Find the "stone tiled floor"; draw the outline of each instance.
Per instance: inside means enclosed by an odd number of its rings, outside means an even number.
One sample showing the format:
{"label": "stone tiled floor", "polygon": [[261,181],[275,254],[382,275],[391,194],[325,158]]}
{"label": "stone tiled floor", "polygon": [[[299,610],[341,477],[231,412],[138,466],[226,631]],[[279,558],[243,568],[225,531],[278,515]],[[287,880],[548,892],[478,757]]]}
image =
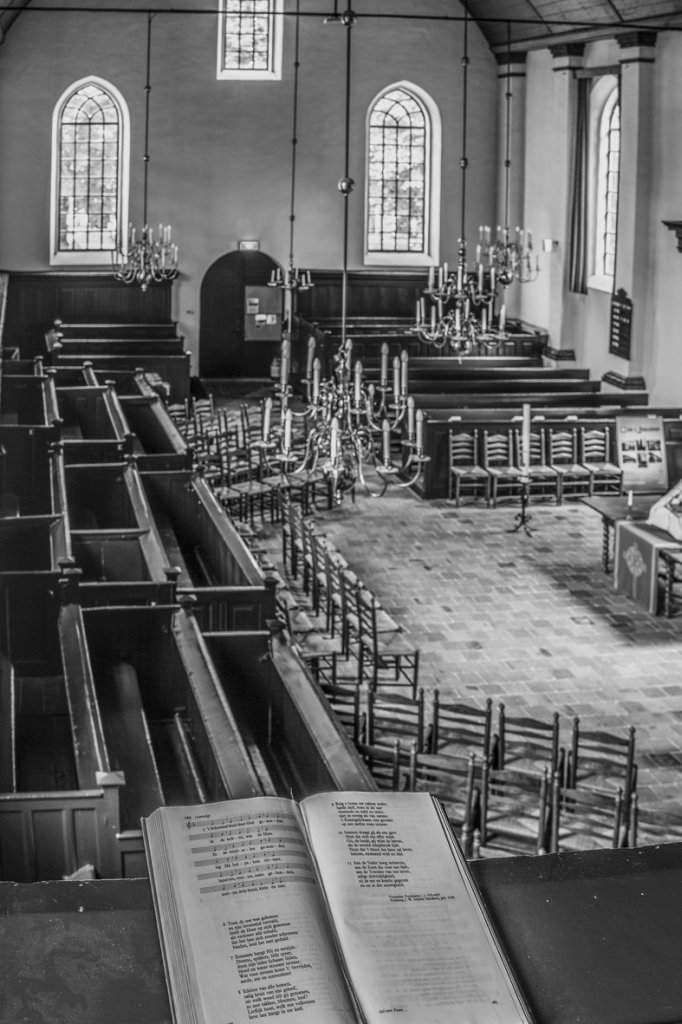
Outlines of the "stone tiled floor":
{"label": "stone tiled floor", "polygon": [[[682,814],[682,617],[654,617],[614,590],[612,576],[604,574],[600,565],[602,533],[600,516],[578,503],[533,505],[530,535],[510,531],[518,508],[510,504],[489,510],[482,505],[457,507],[448,501],[424,502],[408,491],[391,490],[379,500],[358,493],[355,505],[348,499],[336,509],[314,512],[317,528],[328,536],[421,651],[420,681],[428,694],[433,688],[473,703],[504,701],[509,714],[526,714],[546,718],[556,709],[561,714],[562,740],[567,743],[572,717],[578,714],[585,728],[605,728],[616,732],[633,723],[637,730],[638,790],[642,809]],[[273,554],[279,553],[278,528],[267,526]]]}
{"label": "stone tiled floor", "polygon": [[[568,742],[572,716],[579,715],[585,728],[604,728],[617,732],[633,723],[637,730],[638,789],[641,811],[682,816],[682,614],[669,619],[651,615],[614,589],[613,578],[601,569],[602,528],[600,515],[577,502],[534,504],[530,510],[532,535],[511,531],[519,505],[509,504],[488,510],[483,503],[456,506],[447,500],[424,502],[409,490],[392,488],[379,500],[358,491],[355,504],[348,498],[335,509],[314,511],[318,529],[325,533],[421,650],[420,682],[429,694],[434,688],[472,703],[504,701],[509,714],[526,714],[547,718],[555,709],[561,714],[562,742]],[[279,528],[265,524],[266,540],[274,558],[280,556]]]}

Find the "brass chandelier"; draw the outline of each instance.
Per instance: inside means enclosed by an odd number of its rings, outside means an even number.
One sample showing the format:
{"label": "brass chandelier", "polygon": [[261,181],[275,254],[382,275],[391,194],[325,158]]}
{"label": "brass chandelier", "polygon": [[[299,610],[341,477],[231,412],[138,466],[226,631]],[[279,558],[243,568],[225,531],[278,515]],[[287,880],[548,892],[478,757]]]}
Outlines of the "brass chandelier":
{"label": "brass chandelier", "polygon": [[172,230],[170,225],[159,224],[158,235],[154,238],[154,229],[149,225],[147,216],[148,202],[149,135],[151,43],[151,25],[153,14],[148,12],[147,21],[146,79],[145,90],[145,140],[143,188],[143,224],[138,230],[130,223],[126,249],[121,244],[112,257],[113,278],[127,284],[138,284],[144,292],[150,284],[172,280],[178,276],[178,247],[172,240]]}
{"label": "brass chandelier", "polygon": [[[305,403],[301,410],[293,408],[293,389],[290,382],[291,362],[291,342],[285,335],[281,343],[280,379],[264,406],[261,444],[266,465],[275,466],[287,477],[307,476],[320,471],[329,483],[337,504],[359,484],[373,497],[381,497],[401,473],[400,487],[408,487],[416,482],[428,457],[423,454],[424,415],[408,394],[408,352],[404,350],[393,358],[389,380],[389,345],[382,345],[378,385],[366,380],[362,362],[353,358],[353,341],[347,334],[348,247],[349,222],[348,201],[355,186],[349,172],[349,149],[351,40],[356,18],[351,10],[328,21],[346,27],[345,135],[345,168],[337,187],[344,200],[341,335],[339,347],[333,358],[332,374],[323,378],[314,336],[308,342],[305,377]],[[392,462],[390,437],[399,429],[406,435],[402,443],[406,453],[399,467]],[[369,484],[368,473],[371,469],[378,478],[378,485]]]}

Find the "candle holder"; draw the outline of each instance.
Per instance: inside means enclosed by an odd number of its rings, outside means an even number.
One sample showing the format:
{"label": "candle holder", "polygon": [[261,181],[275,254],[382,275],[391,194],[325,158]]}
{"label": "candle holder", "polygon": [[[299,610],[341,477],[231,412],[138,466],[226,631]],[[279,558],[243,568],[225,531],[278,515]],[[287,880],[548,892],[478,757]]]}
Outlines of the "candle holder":
{"label": "candle holder", "polygon": [[528,508],[530,496],[530,480],[529,476],[521,476],[519,480],[521,487],[520,500],[521,498],[521,508],[515,517],[515,525],[506,532],[516,532],[520,529],[523,529],[527,536],[532,536],[532,530],[529,526],[532,517],[528,512]]}

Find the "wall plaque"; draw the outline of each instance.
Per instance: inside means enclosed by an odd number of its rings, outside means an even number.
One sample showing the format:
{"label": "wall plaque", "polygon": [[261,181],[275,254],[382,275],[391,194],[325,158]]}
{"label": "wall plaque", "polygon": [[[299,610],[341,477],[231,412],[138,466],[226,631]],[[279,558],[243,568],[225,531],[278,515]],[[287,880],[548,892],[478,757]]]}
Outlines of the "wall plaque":
{"label": "wall plaque", "polygon": [[630,359],[630,349],[633,306],[632,301],[623,288],[619,288],[611,299],[609,342],[609,353],[625,359]]}

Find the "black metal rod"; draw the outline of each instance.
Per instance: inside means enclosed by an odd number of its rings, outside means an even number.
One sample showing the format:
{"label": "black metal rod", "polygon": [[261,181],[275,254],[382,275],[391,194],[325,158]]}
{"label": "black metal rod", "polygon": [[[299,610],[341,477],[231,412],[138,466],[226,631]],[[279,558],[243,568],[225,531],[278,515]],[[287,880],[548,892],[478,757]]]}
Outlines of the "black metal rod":
{"label": "black metal rod", "polygon": [[151,91],[150,78],[151,54],[151,26],[153,14],[148,11],[147,18],[147,38],[146,61],[145,106],[145,121],[144,152],[143,161],[144,165],[143,186],[143,227],[147,225],[148,187],[149,151],[149,127],[150,95]]}
{"label": "black metal rod", "polygon": [[296,170],[297,148],[298,96],[299,72],[300,63],[299,58],[300,0],[296,0],[295,44],[294,63],[293,108],[292,131],[291,185],[290,210],[289,266],[294,267],[294,241]]}
{"label": "black metal rod", "polygon": [[346,68],[345,91],[345,130],[344,177],[345,181],[344,200],[343,247],[342,280],[341,341],[342,348],[345,348],[346,336],[348,260],[349,214],[350,178],[349,174],[350,132],[350,99],[351,77],[351,42],[354,19],[349,10],[346,19]]}

